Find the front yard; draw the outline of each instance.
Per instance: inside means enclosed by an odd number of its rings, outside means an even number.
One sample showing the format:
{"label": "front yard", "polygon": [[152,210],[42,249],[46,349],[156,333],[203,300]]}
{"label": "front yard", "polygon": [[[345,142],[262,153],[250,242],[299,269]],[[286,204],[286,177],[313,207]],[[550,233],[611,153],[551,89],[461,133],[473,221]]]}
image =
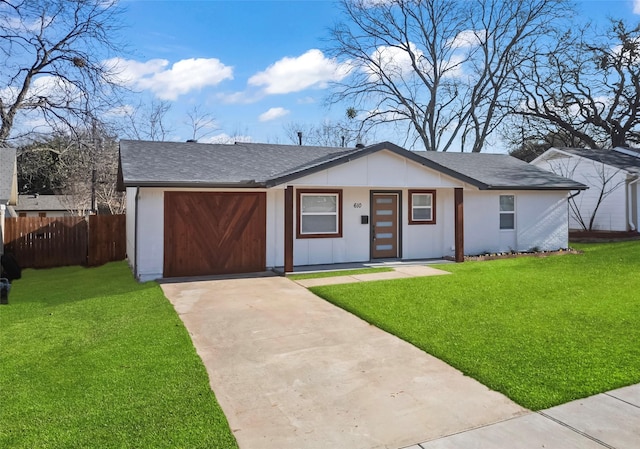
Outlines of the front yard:
{"label": "front yard", "polygon": [[22,279],[15,282],[7,305],[0,306],[0,448],[213,448],[228,449],[237,447],[226,420],[209,387],[207,374],[180,319],[156,283],[137,284],[125,263],[112,263],[98,268],[71,267],[46,270],[25,270]]}
{"label": "front yard", "polygon": [[585,254],[535,258],[527,258],[445,265],[437,267],[453,272],[454,276],[441,276],[317,287],[310,289],[316,294],[445,361],[488,386],[503,393],[525,407],[537,410],[627,385],[640,382],[640,241],[607,244],[576,245]]}

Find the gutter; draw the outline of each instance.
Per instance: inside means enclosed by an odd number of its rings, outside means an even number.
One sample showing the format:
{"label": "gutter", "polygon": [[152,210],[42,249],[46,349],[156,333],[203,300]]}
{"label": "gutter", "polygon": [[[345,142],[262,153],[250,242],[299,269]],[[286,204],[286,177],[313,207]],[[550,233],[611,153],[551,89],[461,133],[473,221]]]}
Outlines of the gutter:
{"label": "gutter", "polygon": [[139,218],[138,214],[139,212],[138,208],[140,188],[139,186],[136,186],[136,192],[134,201],[135,203],[134,209],[135,209],[134,215],[135,219],[134,228],[134,241],[133,270],[135,278],[139,281],[138,266],[138,252],[139,252],[137,243],[138,239],[138,228]]}
{"label": "gutter", "polygon": [[640,177],[636,177],[635,179],[627,184],[627,209],[628,225],[631,231],[637,231],[637,226],[633,223],[633,219],[632,214],[633,208],[631,190],[631,186],[638,183],[640,181]]}

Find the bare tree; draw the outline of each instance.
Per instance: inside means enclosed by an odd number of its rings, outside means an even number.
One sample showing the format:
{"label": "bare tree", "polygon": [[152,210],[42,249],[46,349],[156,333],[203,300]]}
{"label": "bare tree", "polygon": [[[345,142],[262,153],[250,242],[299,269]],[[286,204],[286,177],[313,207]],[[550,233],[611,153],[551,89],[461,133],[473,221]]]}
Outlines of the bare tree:
{"label": "bare tree", "polygon": [[197,140],[210,135],[218,129],[214,116],[210,113],[204,112],[201,106],[198,105],[191,108],[187,113],[187,117],[186,124],[191,128],[191,139],[197,141]]}
{"label": "bare tree", "polygon": [[[620,187],[626,184],[624,178],[618,178],[621,170],[617,169],[612,169],[601,161],[592,161],[593,167],[593,172],[589,173],[591,167],[586,170],[581,168],[580,172],[589,186],[590,190],[595,190],[597,194],[593,206],[589,208],[583,204],[582,196],[577,194],[570,195],[569,200],[570,211],[571,215],[584,231],[592,231],[596,218],[598,212],[605,199]],[[577,175],[577,169],[582,163],[571,158],[560,158],[549,161],[549,167],[551,171],[559,175],[573,180]]]}
{"label": "bare tree", "polygon": [[511,71],[535,50],[535,42],[552,31],[555,20],[569,13],[564,0],[474,0],[462,2],[453,0],[341,0],[347,20],[332,29],[333,55],[349,63],[352,68],[349,75],[337,85],[333,101],[349,99],[360,109],[369,110],[365,122],[377,125],[394,125],[405,134],[405,143],[421,142],[427,150],[448,150],[458,145],[478,153],[504,118],[502,106],[510,103]]}
{"label": "bare tree", "polygon": [[600,37],[589,25],[575,32],[569,31],[545,51],[524,62],[515,71],[521,96],[517,107],[511,109],[514,114],[527,119],[528,130],[551,128],[568,134],[591,148],[626,146],[630,143],[640,143],[640,25],[630,29],[621,21],[612,21],[609,30]]}
{"label": "bare tree", "polygon": [[14,137],[20,114],[34,114],[55,128],[61,123],[68,124],[78,117],[84,118],[89,114],[97,115],[98,111],[111,106],[119,87],[114,81],[114,68],[106,65],[102,62],[119,49],[114,39],[119,26],[119,8],[116,0],[0,0],[0,54],[4,55],[0,69],[0,144],[6,143],[7,139]]}
{"label": "bare tree", "polygon": [[302,144],[309,145],[340,147],[340,146],[353,147],[359,143],[363,143],[366,138],[373,135],[373,131],[364,129],[363,124],[357,117],[358,114],[356,108],[350,107],[345,112],[345,119],[334,121],[328,119],[324,120],[318,124],[308,124],[291,122],[284,126],[284,130],[285,134],[291,143],[298,144],[302,140]]}
{"label": "bare tree", "polygon": [[[125,207],[124,194],[116,189],[117,176],[118,146],[115,139],[99,122],[88,128],[77,127],[73,133],[59,134],[52,137],[19,149],[20,157],[29,162],[18,164],[19,189],[25,193],[60,194],[65,208],[82,216],[94,209],[102,213],[122,213]],[[40,161],[48,161],[45,167],[36,167]]]}
{"label": "bare tree", "polygon": [[153,101],[147,105],[139,104],[135,107],[125,109],[118,123],[114,125],[119,131],[119,133],[122,137],[136,140],[165,141],[172,134],[173,128],[168,124],[167,116],[171,109],[171,103],[167,101]]}

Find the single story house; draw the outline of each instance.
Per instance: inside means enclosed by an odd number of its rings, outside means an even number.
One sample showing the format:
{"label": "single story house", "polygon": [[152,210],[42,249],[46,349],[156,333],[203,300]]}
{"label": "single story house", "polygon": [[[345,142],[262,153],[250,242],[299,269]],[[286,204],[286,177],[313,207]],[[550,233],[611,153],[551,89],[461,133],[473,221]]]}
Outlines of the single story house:
{"label": "single story house", "polygon": [[638,195],[638,184],[640,172],[640,152],[627,148],[616,148],[608,150],[568,148],[551,148],[530,163],[538,167],[572,179],[588,186],[588,190],[572,198],[572,205],[570,217],[570,229],[587,230],[594,214],[591,231],[637,231],[639,224],[640,197]]}
{"label": "single story house", "polygon": [[17,205],[13,206],[13,210],[18,217],[60,217],[76,215],[69,211],[69,206],[73,203],[63,195],[46,195],[35,194],[31,195],[18,195]]}
{"label": "single story house", "polygon": [[18,193],[17,172],[17,158],[15,148],[5,147],[0,147],[0,254],[4,253],[3,252],[4,224],[4,219],[8,214],[7,206],[16,205]]}
{"label": "single story house", "polygon": [[127,194],[127,253],[136,278],[143,281],[158,278],[250,272],[281,267],[288,273],[298,266],[392,259],[414,259],[452,257],[461,262],[466,254],[537,249],[552,250],[568,247],[567,192],[587,187],[504,154],[413,152],[388,142],[350,148],[240,143],[229,145],[218,144],[155,142],[124,140],[120,142],[119,185]]}

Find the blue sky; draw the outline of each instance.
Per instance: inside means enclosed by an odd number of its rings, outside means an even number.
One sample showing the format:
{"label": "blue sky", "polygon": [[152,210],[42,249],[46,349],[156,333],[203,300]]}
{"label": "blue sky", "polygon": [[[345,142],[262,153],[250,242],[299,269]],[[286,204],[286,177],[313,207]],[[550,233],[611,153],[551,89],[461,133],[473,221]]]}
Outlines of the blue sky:
{"label": "blue sky", "polygon": [[[284,126],[291,123],[319,123],[324,119],[341,119],[344,114],[345,105],[329,109],[324,104],[328,83],[340,73],[340,65],[326,56],[322,50],[327,47],[328,28],[340,18],[339,10],[333,2],[322,0],[275,1],[271,0],[242,1],[205,0],[123,0],[126,26],[122,35],[129,48],[129,53],[121,57],[129,83],[141,93],[140,100],[147,105],[154,101],[164,100],[170,103],[171,140],[185,140],[191,137],[186,121],[186,112],[195,106],[215,117],[216,128],[200,141],[249,139],[255,142],[292,143],[284,133]],[[640,21],[640,0],[583,0],[577,2],[586,20],[600,20],[608,16]]]}

